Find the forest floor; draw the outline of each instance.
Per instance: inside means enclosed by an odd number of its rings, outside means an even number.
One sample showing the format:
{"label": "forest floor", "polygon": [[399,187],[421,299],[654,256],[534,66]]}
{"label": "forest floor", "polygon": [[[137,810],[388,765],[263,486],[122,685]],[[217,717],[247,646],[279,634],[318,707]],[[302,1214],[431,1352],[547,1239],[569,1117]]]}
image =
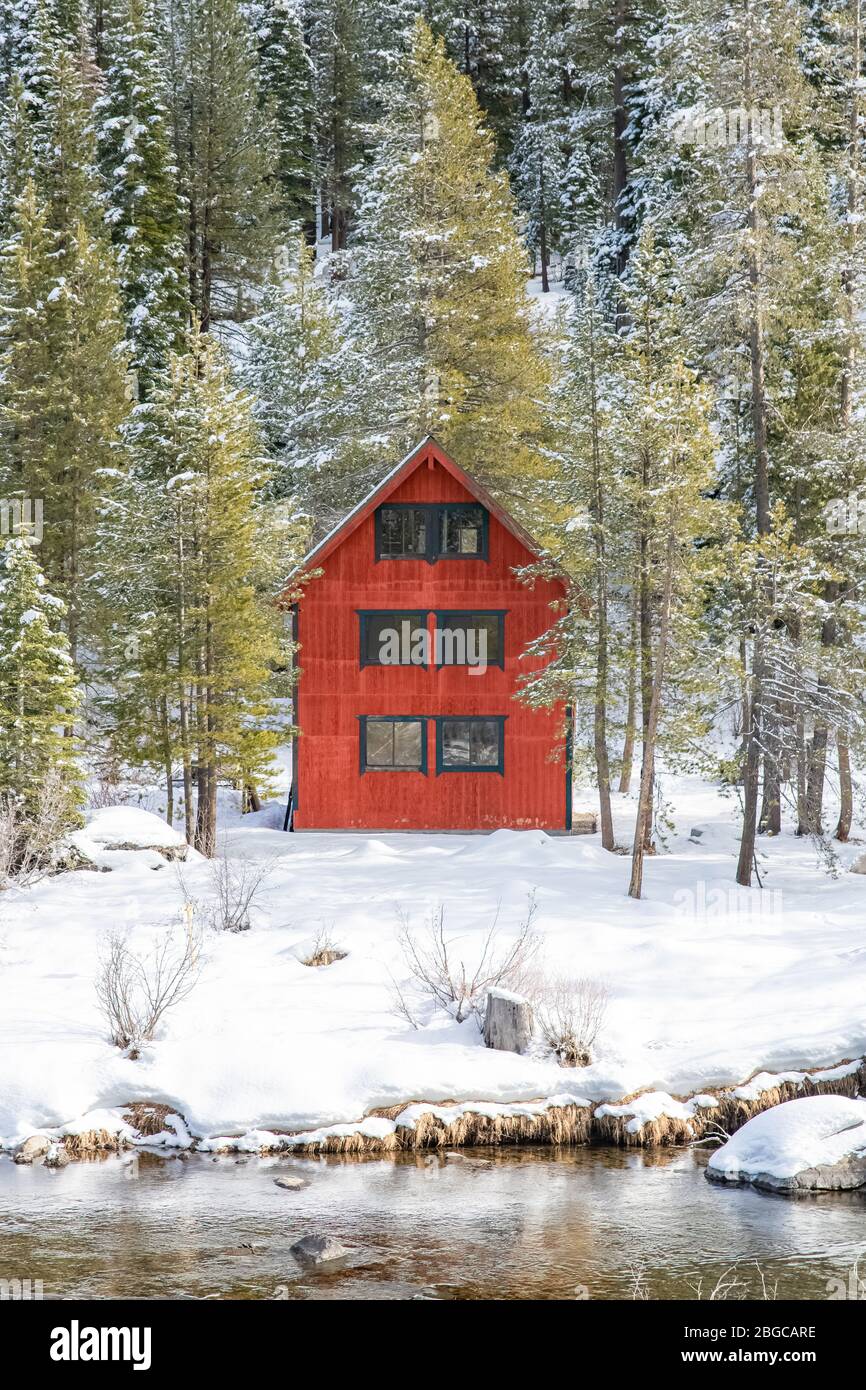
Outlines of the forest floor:
{"label": "forest floor", "polygon": [[[133,1061],[109,1043],[93,987],[107,931],[120,926],[143,955],[170,922],[181,923],[184,893],[205,902],[212,893],[212,866],[195,854],[180,870],[152,850],[106,849],[99,861],[112,872],[75,871],[0,895],[0,1145],[10,1146],[36,1131],[99,1127],[101,1114],[136,1100],[160,1101],[184,1116],[191,1133],[210,1138],[356,1122],[369,1111],[415,1100],[513,1102],[556,1096],[605,1101],[652,1090],[679,1096],[740,1082],[757,1072],[828,1067],[866,1053],[866,877],[847,872],[863,843],[840,846],[834,874],[811,842],[786,831],[759,846],[762,888],[736,888],[737,802],[695,779],[670,779],[664,787],[674,823],[663,851],[646,862],[643,901],[628,899],[629,857],[603,852],[597,837],[552,837],[540,832],[500,831],[488,836],[282,833],[279,804],[242,819],[227,806],[225,842],[231,858],[269,862],[249,931],[205,933],[200,980]],[[486,1050],[473,1017],[459,1024],[428,1002],[417,999],[417,1029],[394,1011],[394,980],[407,988],[408,971],[397,933],[401,913],[418,929],[442,906],[453,956],[472,962],[496,915],[502,945],[517,931],[533,895],[544,970],[606,982],[610,1001],[591,1067],[568,1071],[544,1056]],[[302,964],[323,928],[346,957],[316,969]],[[634,817],[634,799],[616,799],[617,841],[628,844]],[[575,806],[594,804],[588,791]]]}

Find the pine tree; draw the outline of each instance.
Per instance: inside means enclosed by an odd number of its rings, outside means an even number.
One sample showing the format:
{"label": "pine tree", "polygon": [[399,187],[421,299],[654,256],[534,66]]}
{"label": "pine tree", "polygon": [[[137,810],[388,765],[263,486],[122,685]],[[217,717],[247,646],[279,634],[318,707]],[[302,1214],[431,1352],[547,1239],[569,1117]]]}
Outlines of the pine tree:
{"label": "pine tree", "polygon": [[[172,356],[166,379],[137,411],[129,442],[133,465],[116,528],[113,586],[129,615],[114,633],[112,665],[122,697],[113,714],[120,728],[131,713],[133,730],[151,730],[139,744],[141,760],[163,764],[169,784],[174,763],[183,767],[188,837],[207,855],[215,852],[218,783],[267,789],[274,749],[282,738],[270,670],[282,661],[281,620],[273,599],[277,584],[275,571],[286,559],[265,511],[256,505],[264,471],[247,399],[234,387],[220,350],[208,335],[194,335],[185,354]],[[123,734],[127,756],[133,756],[129,738]],[[131,654],[127,648],[130,633],[136,638]]]}
{"label": "pine tree", "polygon": [[5,446],[3,487],[43,501],[45,517],[44,563],[50,587],[66,604],[68,632],[73,659],[78,660],[80,639],[92,633],[99,590],[90,573],[96,565],[98,516],[119,465],[119,430],[128,408],[128,385],[113,261],[107,249],[87,231],[82,221],[63,233],[51,229],[49,212],[38,205],[34,185],[29,182],[16,208],[12,236],[0,255],[0,331],[4,345],[0,361],[0,420]]}
{"label": "pine tree", "polygon": [[186,212],[184,232],[190,300],[203,333],[219,320],[242,320],[250,315],[248,301],[254,288],[265,278],[276,251],[279,227],[276,211],[279,199],[276,181],[278,162],[274,125],[269,104],[261,102],[257,56],[252,32],[237,0],[176,0],[170,11],[170,105],[181,192]]}
{"label": "pine tree", "polygon": [[166,108],[163,99],[162,53],[156,43],[157,13],[153,0],[111,0],[102,7],[101,47],[105,73],[103,91],[95,105],[99,160],[108,193],[106,217],[117,260],[130,360],[141,392],[146,394],[154,375],[183,340],[189,316],[184,267],[181,208],[178,199]]}
{"label": "pine tree", "polygon": [[0,566],[0,795],[10,793],[22,802],[26,815],[36,812],[41,791],[50,775],[60,776],[69,794],[69,808],[75,805],[75,788],[79,778],[75,741],[64,732],[74,721],[79,705],[79,694],[67,639],[61,629],[64,605],[48,591],[31,540],[20,535],[6,542]]}
{"label": "pine tree", "polygon": [[526,294],[527,261],[515,228],[514,209],[506,177],[492,170],[493,145],[467,78],[458,73],[424,22],[417,21],[411,53],[391,91],[390,103],[377,134],[375,155],[360,190],[357,241],[351,253],[349,291],[371,343],[370,355],[379,368],[378,399],[393,453],[429,432],[477,474],[526,501],[540,472],[539,447],[544,434],[541,406],[547,372],[533,332]]}
{"label": "pine tree", "polygon": [[315,232],[315,205],[313,183],[313,154],[312,65],[305,38],[301,8],[292,0],[252,0],[246,9],[258,49],[260,100],[270,105],[274,120],[277,150],[277,176],[280,186],[278,209],[284,226],[303,226],[308,235]]}

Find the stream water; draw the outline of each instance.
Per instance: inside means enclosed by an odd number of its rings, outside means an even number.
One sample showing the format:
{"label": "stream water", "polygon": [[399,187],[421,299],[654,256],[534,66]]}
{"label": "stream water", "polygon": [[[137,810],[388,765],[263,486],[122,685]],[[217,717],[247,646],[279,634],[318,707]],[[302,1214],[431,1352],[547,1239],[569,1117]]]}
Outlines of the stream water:
{"label": "stream water", "polygon": [[[632,1152],[603,1148],[517,1148],[379,1158],[263,1159],[192,1155],[183,1160],[145,1152],[70,1164],[61,1170],[21,1166],[0,1158],[0,1279],[42,1280],[43,1297],[150,1297],[336,1299],[696,1298],[727,1286],[731,1296],[760,1299],[765,1288],[779,1298],[810,1299],[845,1296],[855,1264],[866,1281],[866,1195],[855,1193],[789,1198],[712,1184],[704,1178],[705,1153],[688,1150]],[[331,1234],[352,1250],[339,1268],[303,1271],[289,1252],[294,1241],[309,1233]],[[290,1171],[310,1180],[300,1193],[277,1188],[273,1179]]]}

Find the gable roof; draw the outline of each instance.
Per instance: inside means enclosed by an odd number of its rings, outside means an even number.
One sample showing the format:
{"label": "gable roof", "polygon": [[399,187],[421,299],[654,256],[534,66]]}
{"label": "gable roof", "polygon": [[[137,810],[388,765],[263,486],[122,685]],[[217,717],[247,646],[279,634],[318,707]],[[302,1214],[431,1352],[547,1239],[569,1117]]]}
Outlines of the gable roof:
{"label": "gable roof", "polygon": [[416,446],[317,544],[291,572],[290,577],[320,563],[351,535],[410,475],[431,458],[439,464],[498,520],[533,556],[540,557],[543,552],[542,547],[492,496],[483,486],[447,455],[432,436],[428,436]]}

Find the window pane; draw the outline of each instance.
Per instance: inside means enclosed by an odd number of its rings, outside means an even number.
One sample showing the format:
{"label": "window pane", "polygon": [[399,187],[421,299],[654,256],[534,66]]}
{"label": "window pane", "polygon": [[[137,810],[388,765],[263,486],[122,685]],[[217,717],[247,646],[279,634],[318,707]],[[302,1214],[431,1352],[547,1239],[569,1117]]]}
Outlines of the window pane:
{"label": "window pane", "polygon": [[380,555],[387,556],[422,555],[426,553],[426,515],[422,508],[382,507],[380,511]]}
{"label": "window pane", "polygon": [[366,765],[372,767],[388,767],[393,765],[393,724],[389,721],[377,721],[367,721],[366,728]]}
{"label": "window pane", "polygon": [[419,633],[426,633],[426,613],[384,612],[365,616],[365,629],[366,639],[363,660],[369,664],[424,664],[425,647],[419,641]]}
{"label": "window pane", "polygon": [[501,643],[500,637],[502,620],[501,615],[465,614],[442,614],[437,620],[440,634],[437,655],[438,663],[445,665],[467,663],[467,656],[471,656],[473,664],[479,664],[482,658],[489,663],[500,661]]}
{"label": "window pane", "polygon": [[382,508],[380,516],[380,529],[381,551],[383,555],[400,554],[402,547],[402,514],[391,508]]}
{"label": "window pane", "polygon": [[479,506],[464,505],[442,507],[440,540],[442,553],[457,555],[481,555],[483,547],[483,535],[484,509]]}
{"label": "window pane", "polygon": [[403,721],[394,723],[394,764],[399,767],[420,769],[422,765],[422,727],[420,722],[409,722]]}
{"label": "window pane", "polygon": [[443,722],[442,729],[442,757],[444,766],[468,766],[470,761],[470,732],[471,726],[469,721],[458,721],[448,720]]}
{"label": "window pane", "polygon": [[472,722],[471,751],[471,763],[475,766],[496,766],[499,762],[499,722],[484,720],[478,720]]}

